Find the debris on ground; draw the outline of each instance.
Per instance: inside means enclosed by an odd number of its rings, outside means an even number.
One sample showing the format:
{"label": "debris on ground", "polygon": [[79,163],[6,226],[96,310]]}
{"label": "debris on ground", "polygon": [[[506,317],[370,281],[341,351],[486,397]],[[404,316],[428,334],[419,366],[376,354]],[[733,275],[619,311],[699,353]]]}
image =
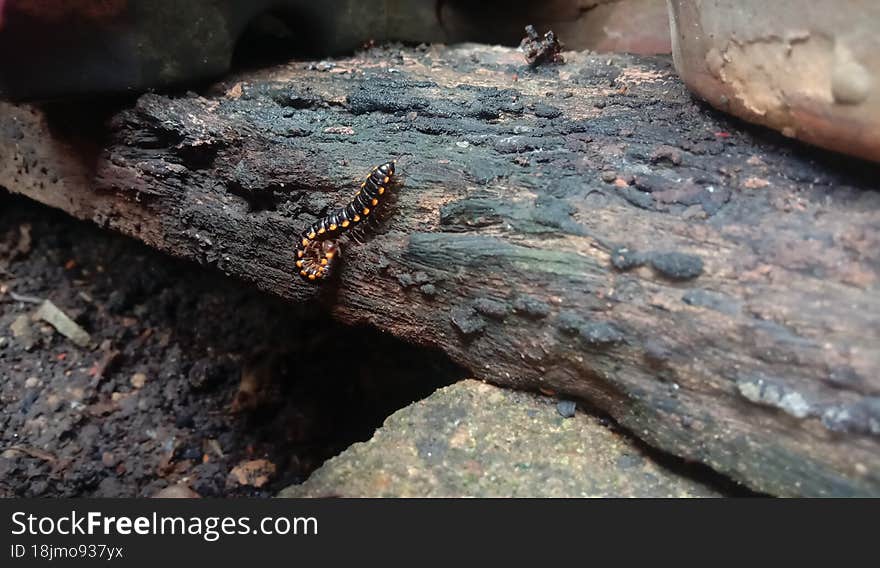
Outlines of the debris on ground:
{"label": "debris on ground", "polygon": [[0,241],[0,258],[14,260],[25,257],[30,253],[32,245],[31,229],[31,225],[27,223],[23,223],[15,229],[10,229]]}
{"label": "debris on ground", "polygon": [[65,313],[49,300],[45,300],[39,307],[34,315],[34,319],[45,321],[54,328],[61,334],[69,339],[76,345],[80,347],[86,347],[90,344],[91,340],[89,333],[80,326]]}
{"label": "debris on ground", "polygon": [[114,370],[115,365],[119,362],[121,354],[118,350],[114,349],[111,341],[106,340],[101,343],[99,350],[100,357],[92,366],[87,373],[97,380],[101,380]]}
{"label": "debris on ground", "polygon": [[235,100],[239,99],[243,93],[243,86],[242,82],[236,82],[233,86],[228,89],[225,94],[229,98]]}
{"label": "debris on ground", "polygon": [[527,36],[521,41],[520,48],[529,66],[534,67],[547,63],[554,63],[559,64],[564,63],[564,59],[561,53],[563,47],[552,30],[546,32],[542,39],[532,25],[527,25],[525,29]]}
{"label": "debris on ground", "polygon": [[10,290],[8,292],[9,297],[15,301],[23,303],[36,304],[43,304],[44,299],[32,296],[20,294]]}
{"label": "debris on ground", "polygon": [[[210,269],[168,258],[140,244],[23,199],[10,197],[0,189],[0,235],[19,237],[22,223],[31,226],[31,254],[10,261],[0,286],[0,481],[0,497],[151,497],[192,491],[202,497],[273,497],[281,488],[301,482],[326,460],[353,443],[366,440],[391,412],[465,376],[463,371],[442,354],[409,345],[372,329],[344,326],[309,306],[291,306]],[[66,315],[89,332],[96,349],[79,349],[47,322],[32,320],[33,311],[49,296],[57,306],[77,306]],[[362,345],[365,361],[350,373],[326,374],[326,363],[335,359],[344,345]],[[237,466],[259,458],[275,466],[261,468]],[[229,413],[235,399],[238,412]]]}
{"label": "debris on ground", "polygon": [[19,237],[17,246],[15,251],[14,258],[20,258],[26,256],[30,253],[32,244],[31,231],[31,225],[26,223],[19,226]]}
{"label": "debris on ground", "polygon": [[146,383],[147,379],[146,375],[143,373],[134,373],[131,378],[131,384],[135,389],[139,389],[143,388]]}
{"label": "debris on ground", "polygon": [[18,445],[4,449],[0,456],[7,458],[15,457],[19,454],[22,454],[48,462],[57,462],[56,457],[52,454],[43,450],[36,448]]}
{"label": "debris on ground", "polygon": [[200,498],[200,495],[185,484],[178,484],[176,485],[172,485],[160,490],[151,497],[156,498],[162,498],[166,499],[171,498]]}
{"label": "debris on ground", "polygon": [[230,406],[230,413],[238,413],[246,411],[252,412],[275,401],[281,396],[277,389],[273,389],[274,385],[272,378],[274,374],[274,355],[266,350],[258,350],[256,354],[251,356],[241,367],[241,378],[237,392]]}
{"label": "debris on ground", "polygon": [[34,333],[29,316],[22,314],[15,318],[9,327],[13,337],[22,347],[26,351],[31,351],[36,345],[38,340]]}
{"label": "debris on ground", "polygon": [[234,467],[230,473],[230,479],[239,484],[259,488],[267,484],[276,472],[276,465],[264,459],[256,459],[243,462]]}

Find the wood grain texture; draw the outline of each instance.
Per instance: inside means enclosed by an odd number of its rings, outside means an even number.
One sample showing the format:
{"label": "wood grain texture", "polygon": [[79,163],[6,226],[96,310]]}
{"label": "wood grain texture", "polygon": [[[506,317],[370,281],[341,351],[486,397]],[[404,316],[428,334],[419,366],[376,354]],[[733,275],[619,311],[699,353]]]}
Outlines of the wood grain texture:
{"label": "wood grain texture", "polygon": [[[341,321],[370,324],[406,339],[440,348],[481,378],[515,388],[549,390],[590,401],[648,443],[688,459],[700,461],[760,491],[781,495],[880,495],[880,194],[876,167],[816,152],[724,117],[691,99],[666,59],[566,53],[566,65],[527,70],[516,50],[467,45],[454,48],[372,50],[327,66],[299,62],[238,76],[195,95],[148,95],[114,108],[0,106],[0,185],[143,241],[172,254],[209,265],[292,301],[323,302]],[[318,289],[294,276],[293,240],[301,229],[351,196],[370,167],[395,157],[403,183],[377,231],[363,244],[345,243],[339,279]]]}

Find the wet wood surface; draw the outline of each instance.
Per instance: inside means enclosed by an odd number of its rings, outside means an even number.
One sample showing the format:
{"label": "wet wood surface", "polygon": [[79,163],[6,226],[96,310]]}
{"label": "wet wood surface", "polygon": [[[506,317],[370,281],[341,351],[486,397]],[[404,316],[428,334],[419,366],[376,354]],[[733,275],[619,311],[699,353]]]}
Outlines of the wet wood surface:
{"label": "wet wood surface", "polygon": [[[206,264],[290,301],[320,303],[344,322],[369,324],[414,342],[439,348],[482,379],[510,387],[554,392],[600,410],[652,446],[709,466],[757,490],[779,495],[880,495],[880,197],[877,167],[815,151],[727,117],[690,98],[667,59],[565,53],[566,63],[529,69],[514,49],[467,45],[453,48],[377,49],[330,63],[298,62],[241,74],[195,93],[145,94],[133,100],[38,106],[0,104],[0,186],[131,236],[176,256]],[[350,198],[371,166],[397,158],[401,184],[366,243],[345,242],[338,278],[319,287],[303,282],[294,274],[293,241],[305,226]]]}

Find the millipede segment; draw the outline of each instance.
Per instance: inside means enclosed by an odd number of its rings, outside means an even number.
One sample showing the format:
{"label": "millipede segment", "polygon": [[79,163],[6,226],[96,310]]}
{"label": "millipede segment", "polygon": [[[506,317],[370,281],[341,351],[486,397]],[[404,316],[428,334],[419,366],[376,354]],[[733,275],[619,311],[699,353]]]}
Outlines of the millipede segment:
{"label": "millipede segment", "polygon": [[295,252],[297,270],[302,278],[311,282],[323,280],[331,275],[340,258],[340,248],[336,240],[339,236],[363,223],[383,201],[394,181],[395,166],[394,162],[387,162],[374,168],[361,185],[359,190],[348,204],[326,215],[303,231],[299,238]]}

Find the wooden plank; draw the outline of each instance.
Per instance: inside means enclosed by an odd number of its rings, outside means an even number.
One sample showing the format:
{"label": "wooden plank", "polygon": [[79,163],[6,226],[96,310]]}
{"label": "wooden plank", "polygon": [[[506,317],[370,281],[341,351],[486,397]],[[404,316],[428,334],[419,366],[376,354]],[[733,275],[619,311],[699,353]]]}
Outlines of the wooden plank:
{"label": "wooden plank", "polygon": [[[690,98],[667,59],[566,53],[566,64],[529,70],[513,49],[466,45],[450,48],[372,50],[330,65],[290,64],[232,78],[197,95],[146,95],[117,109],[94,104],[47,108],[1,105],[0,115],[0,185],[254,284],[291,301],[323,302],[343,322],[366,323],[421,344],[438,347],[483,379],[515,388],[548,390],[585,399],[653,446],[708,465],[758,490],[780,495],[880,495],[880,293],[880,196],[876,167],[811,150],[724,117]],[[370,166],[396,157],[402,184],[379,229],[363,244],[345,243],[339,280],[317,288],[294,276],[293,242],[302,228],[349,198]]]}

